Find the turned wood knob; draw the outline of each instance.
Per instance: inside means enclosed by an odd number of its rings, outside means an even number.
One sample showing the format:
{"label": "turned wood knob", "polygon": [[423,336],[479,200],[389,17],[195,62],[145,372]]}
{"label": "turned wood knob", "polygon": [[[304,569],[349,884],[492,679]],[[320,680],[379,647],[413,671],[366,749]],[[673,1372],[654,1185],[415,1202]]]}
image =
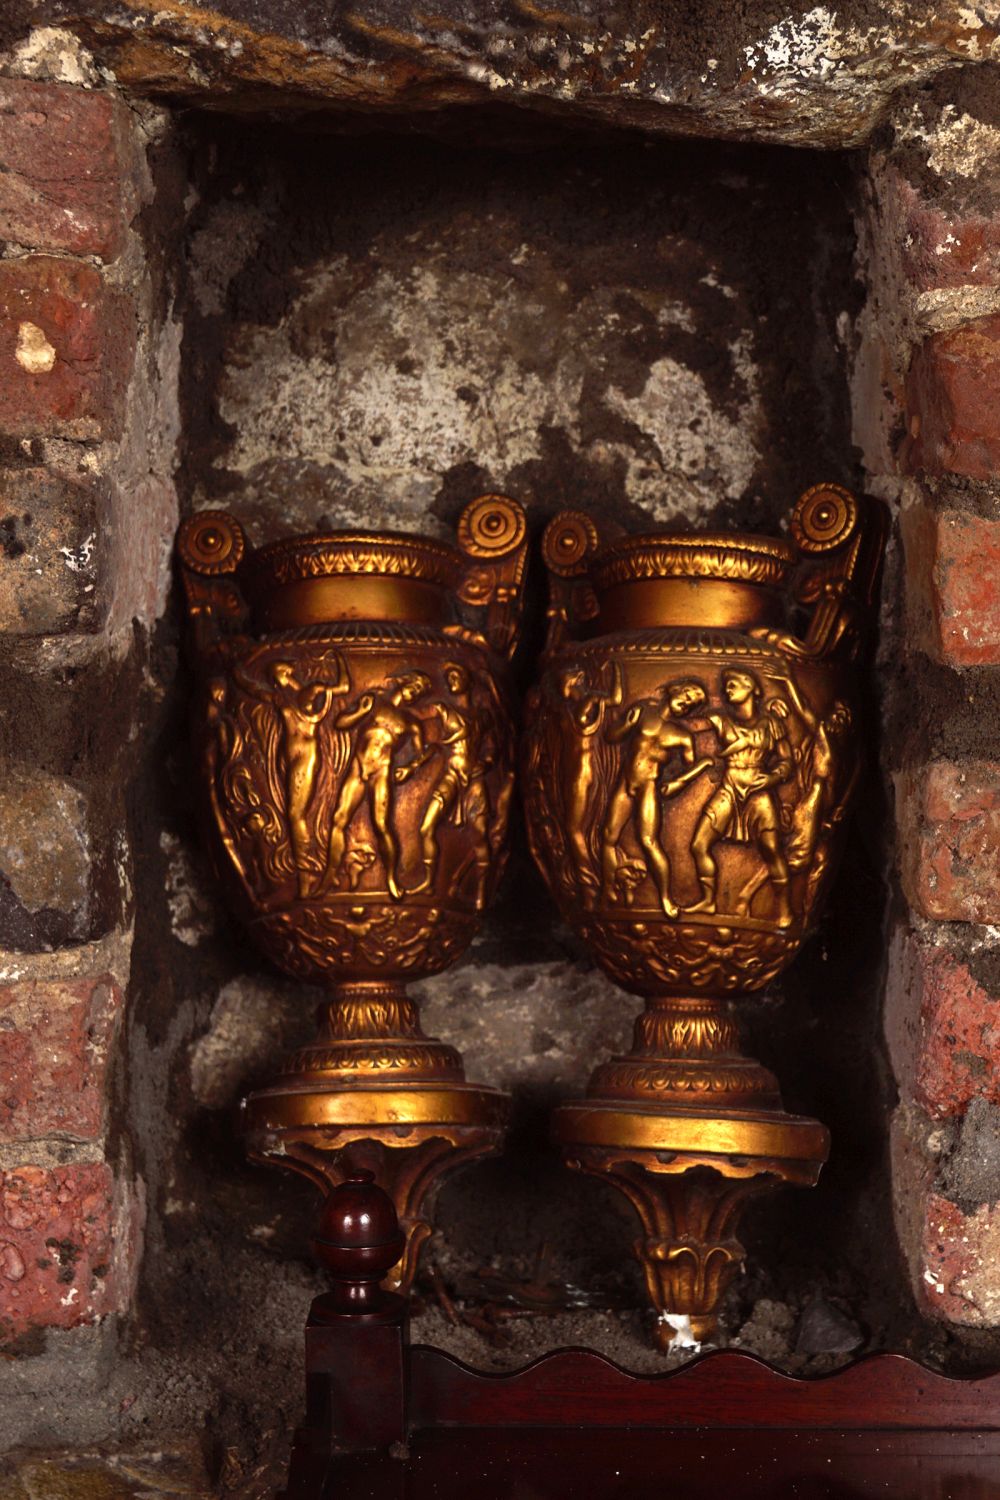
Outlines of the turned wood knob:
{"label": "turned wood knob", "polygon": [[331,1294],[336,1310],[358,1314],[379,1310],[384,1298],[379,1283],[403,1253],[405,1242],[392,1200],[375,1182],[375,1174],[365,1167],[349,1171],[344,1181],[331,1191],[325,1203],[313,1246],[317,1258],[330,1274],[333,1282]]}

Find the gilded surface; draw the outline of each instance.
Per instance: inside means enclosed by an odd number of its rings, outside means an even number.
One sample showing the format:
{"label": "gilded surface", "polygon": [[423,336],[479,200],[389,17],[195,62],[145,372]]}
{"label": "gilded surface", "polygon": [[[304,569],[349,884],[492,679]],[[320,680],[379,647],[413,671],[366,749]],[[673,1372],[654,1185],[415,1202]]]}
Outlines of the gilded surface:
{"label": "gilded surface", "polygon": [[424,588],[460,579],[468,597],[464,616],[450,617],[451,597],[442,587],[440,629],[398,623],[370,628],[352,619],[254,638],[245,632],[246,616],[231,578],[244,557],[243,533],[231,518],[206,512],[188,522],[180,540],[185,579],[203,669],[199,748],[210,832],[221,875],[262,948],[287,971],[306,979],[399,977],[433,972],[451,963],[468,943],[503,869],[513,777],[510,717],[488,645],[506,654],[516,634],[524,563],[524,519],[519,507],[501,497],[485,497],[468,508],[460,524],[460,552],[421,539],[332,537],[277,544],[243,563],[257,581],[272,575],[277,588],[288,571],[300,580],[329,566],[365,574],[412,575]]}
{"label": "gilded surface", "polygon": [[[613,979],[638,993],[733,992],[764,988],[794,957],[820,901],[858,770],[854,726],[842,664],[855,651],[880,548],[865,534],[854,497],[834,486],[820,486],[804,495],[793,515],[792,533],[801,563],[788,609],[806,602],[814,611],[804,637],[754,627],[761,591],[747,585],[747,631],[713,630],[711,592],[699,596],[695,581],[728,555],[788,572],[796,549],[752,538],[708,539],[625,540],[601,552],[594,534],[572,513],[552,523],[544,544],[552,582],[548,663],[529,715],[524,764],[524,796],[532,850],[561,908]],[[671,576],[685,561],[692,587],[690,628],[600,634],[593,623],[610,570],[615,580]],[[591,638],[576,643],[570,631],[588,621]]]}
{"label": "gilded surface", "polygon": [[740,538],[702,537],[691,539],[675,538],[633,538],[620,546],[605,548],[593,569],[595,584],[602,589],[618,583],[647,579],[681,578],[711,578],[780,586],[786,580],[794,554],[787,544],[765,538],[754,538],[741,544]]}

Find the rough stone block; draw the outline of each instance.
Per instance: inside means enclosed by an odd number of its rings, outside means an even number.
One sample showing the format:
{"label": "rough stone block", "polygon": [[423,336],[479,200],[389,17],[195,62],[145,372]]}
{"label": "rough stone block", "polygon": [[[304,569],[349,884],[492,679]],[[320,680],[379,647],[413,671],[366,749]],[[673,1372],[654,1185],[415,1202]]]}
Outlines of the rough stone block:
{"label": "rough stone block", "polygon": [[1000,315],[981,317],[961,328],[928,336],[914,355],[906,382],[906,398],[910,439],[903,457],[907,467],[933,474],[950,473],[987,481],[1000,471],[1000,409],[995,398],[1000,372]]}
{"label": "rough stone block", "polygon": [[0,782],[0,946],[13,949],[49,948],[90,936],[91,898],[91,843],[88,825],[88,798],[73,782],[19,765],[8,765]]}
{"label": "rough stone block", "polygon": [[12,1142],[53,1136],[76,1140],[94,1140],[101,1134],[104,1122],[109,1061],[122,1000],[121,992],[109,974],[94,978],[59,982],[23,982],[0,988],[0,1142]]}
{"label": "rough stone block", "polygon": [[1000,1324],[1000,1203],[983,1203],[967,1214],[959,1205],[933,1192],[927,1199],[924,1217],[923,1262],[918,1282],[918,1297],[925,1311],[937,1320],[968,1327],[994,1327]]}
{"label": "rough stone block", "polygon": [[904,891],[911,906],[924,917],[938,920],[989,923],[1000,922],[1000,763],[983,761],[952,762],[941,760],[902,772],[896,777],[897,821],[900,832],[900,865]]}
{"label": "rough stone block", "polygon": [[138,159],[131,144],[132,128],[126,108],[106,93],[25,79],[0,78],[0,238],[25,247],[114,258],[122,248],[127,227],[138,205],[137,178]]}
{"label": "rough stone block", "polygon": [[903,513],[902,528],[906,558],[906,579],[908,610],[916,641],[934,658],[958,667],[996,665],[1000,660],[1000,522],[950,509],[937,512],[921,505]]}
{"label": "rough stone block", "polygon": [[58,436],[81,439],[116,437],[120,432],[135,340],[134,314],[126,297],[106,285],[98,269],[80,261],[33,256],[0,262],[0,432],[16,436]]}
{"label": "rough stone block", "polygon": [[974,1099],[1000,1103],[1000,1074],[994,1064],[1000,1048],[1000,1001],[976,981],[966,964],[944,947],[925,942],[910,932],[893,944],[886,998],[886,1029],[893,1067],[902,1099],[916,1103],[933,1118],[944,1119],[963,1115]]}
{"label": "rough stone block", "polygon": [[117,1188],[111,1171],[106,1163],[74,1163],[53,1168],[27,1164],[0,1174],[0,1340],[6,1343],[32,1329],[46,1327],[67,1328],[98,1320],[109,1312],[120,1310],[127,1303],[141,1219],[139,1201]]}
{"label": "rough stone block", "polygon": [[108,499],[99,484],[76,482],[44,469],[0,470],[0,551],[4,555],[0,575],[0,633],[27,636],[93,631],[102,627],[107,611],[103,557]]}

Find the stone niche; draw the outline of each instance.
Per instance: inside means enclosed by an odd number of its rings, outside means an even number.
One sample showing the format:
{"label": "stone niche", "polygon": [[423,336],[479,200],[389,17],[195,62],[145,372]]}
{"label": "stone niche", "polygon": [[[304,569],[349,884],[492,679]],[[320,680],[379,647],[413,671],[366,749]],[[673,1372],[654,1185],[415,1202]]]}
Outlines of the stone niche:
{"label": "stone niche", "polygon": [[[862,1349],[899,1348],[957,1369],[997,1358],[999,1099],[995,1064],[1000,606],[979,560],[1000,555],[996,382],[1000,375],[998,34],[971,5],[658,5],[447,1],[430,18],[398,0],[348,8],[248,0],[195,8],[179,0],[14,0],[0,17],[1,112],[0,443],[11,513],[0,518],[4,783],[0,796],[0,1040],[19,1061],[60,1054],[66,1066],[4,1101],[0,1315],[16,1328],[0,1444],[119,1443],[200,1432],[215,1486],[249,1496],[280,1472],[301,1406],[302,1321],[322,1281],[307,1252],[318,1200],[297,1178],[244,1161],[236,1105],[310,1029],[318,993],[286,981],[253,952],[214,892],[199,845],[188,743],[191,682],[168,560],[178,517],[208,506],[232,509],[258,543],[306,528],[388,526],[446,536],[466,500],[496,488],[524,501],[534,537],[561,506],[581,506],[632,530],[672,523],[778,531],[800,490],[823,478],[879,494],[900,518],[887,565],[881,652],[867,682],[869,769],[843,867],[820,931],[748,1027],[751,1050],[780,1076],[786,1104],[829,1125],[835,1149],[816,1190],[776,1195],[744,1226],[749,1263],[723,1309],[723,1337],[793,1370],[818,1373]],[[414,1301],[414,1334],[487,1368],[517,1365],[558,1344],[588,1344],[637,1369],[654,1367],[624,1203],[561,1167],[547,1140],[547,1117],[630,1032],[635,1004],[605,981],[557,920],[515,825],[515,849],[501,897],[464,963],[421,987],[425,1029],[463,1049],[469,1076],[514,1092],[514,1123],[504,1155],[447,1183]],[[536,567],[517,675],[526,690],[541,637],[544,601]],[[476,1308],[512,1289],[525,1305],[501,1338],[475,1324]],[[474,1316],[453,1324],[442,1287]]]}

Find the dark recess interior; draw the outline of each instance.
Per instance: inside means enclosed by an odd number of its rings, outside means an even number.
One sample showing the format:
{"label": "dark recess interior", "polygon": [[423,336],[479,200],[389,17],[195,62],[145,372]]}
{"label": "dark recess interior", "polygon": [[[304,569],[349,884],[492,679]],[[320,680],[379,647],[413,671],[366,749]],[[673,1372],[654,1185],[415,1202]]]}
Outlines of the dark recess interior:
{"label": "dark recess interior", "polygon": [[[287,319],[309,356],[337,360],[338,299],[303,314],[298,295],[304,278],[336,256],[347,259],[346,298],[389,267],[398,273],[431,254],[443,274],[508,277],[517,245],[535,246],[567,288],[551,306],[555,322],[596,287],[618,319],[580,393],[576,438],[557,425],[540,432],[537,455],[502,474],[471,455],[441,473],[429,517],[450,523],[468,497],[502,487],[526,503],[536,533],[555,510],[572,503],[641,531],[650,519],[628,493],[625,464],[594,465],[586,445],[605,440],[641,451],[645,438],[607,408],[606,390],[642,391],[651,364],[666,357],[697,373],[717,410],[738,415],[747,393],[730,348],[735,330],[750,330],[763,424],[756,467],[742,497],[701,504],[684,522],[776,532],[799,490],[821,478],[864,486],[851,438],[845,353],[837,317],[856,314],[863,292],[855,279],[852,207],[857,165],[851,155],[644,139],[628,133],[559,133],[547,122],[501,113],[375,132],[190,116],[184,124],[189,180],[198,193],[187,219],[149,225],[173,250],[183,326],[181,503],[225,505],[246,520],[256,540],[325,523],[342,476],[335,456],[327,466],[276,450],[264,472],[227,466],[235,426],[219,413],[219,394],[240,325],[275,329]],[[302,1183],[244,1162],[233,1113],[238,1095],[268,1076],[283,1048],[309,1035],[316,995],[275,977],[220,908],[213,933],[195,949],[174,939],[166,909],[160,833],[166,828],[201,869],[185,724],[190,693],[176,606],[156,645],[160,725],[133,802],[141,858],[130,1115],[151,1189],[151,1223],[142,1283],[141,1322],[160,1346],[190,1353],[209,1342],[222,1321],[236,1362],[255,1349],[257,1366],[235,1404],[248,1411],[279,1381],[297,1404],[296,1321],[320,1279],[305,1263],[318,1200]],[[880,1002],[889,857],[878,765],[878,681],[867,680],[868,774],[843,867],[822,926],[780,987],[745,1017],[750,1047],[781,1079],[786,1107],[819,1117],[832,1129],[834,1151],[817,1190],[772,1196],[746,1220],[747,1267],[724,1311],[728,1333],[737,1332],[761,1297],[787,1304],[795,1320],[817,1291],[862,1327],[868,1349],[891,1347],[944,1359],[946,1334],[930,1334],[914,1311],[893,1228],[886,1136],[894,1097],[881,1034]],[[598,1291],[617,1307],[642,1307],[630,1215],[611,1193],[562,1169],[546,1140],[546,1113],[571,1087],[516,1087],[514,1125],[505,1155],[449,1182],[439,1200],[439,1239],[429,1252],[453,1291],[469,1290],[475,1270],[488,1263],[514,1276],[530,1274],[545,1243],[553,1279]],[[466,963],[590,963],[558,921],[518,831],[503,893]],[[187,1051],[207,1029],[218,989],[241,976],[273,986],[275,1024],[264,1048],[251,1049],[226,1101],[206,1108],[191,1091]],[[259,238],[214,311],[198,303],[198,234],[220,208],[258,210]],[[529,632],[517,666],[522,686],[529,681],[544,608],[540,567],[530,583]],[[608,1033],[624,1044],[638,1003],[607,986]],[[635,288],[685,304],[687,326],[661,322]],[[552,1345],[551,1323],[538,1317],[536,1353]],[[552,340],[539,340],[537,371],[544,382]],[[419,530],[428,513],[399,515],[398,526]],[[169,1058],[169,1083],[142,1092]],[[526,281],[524,295],[544,299],[545,287]],[[425,1275],[416,1304],[434,1297]],[[187,1206],[165,1214],[166,1197]]]}

